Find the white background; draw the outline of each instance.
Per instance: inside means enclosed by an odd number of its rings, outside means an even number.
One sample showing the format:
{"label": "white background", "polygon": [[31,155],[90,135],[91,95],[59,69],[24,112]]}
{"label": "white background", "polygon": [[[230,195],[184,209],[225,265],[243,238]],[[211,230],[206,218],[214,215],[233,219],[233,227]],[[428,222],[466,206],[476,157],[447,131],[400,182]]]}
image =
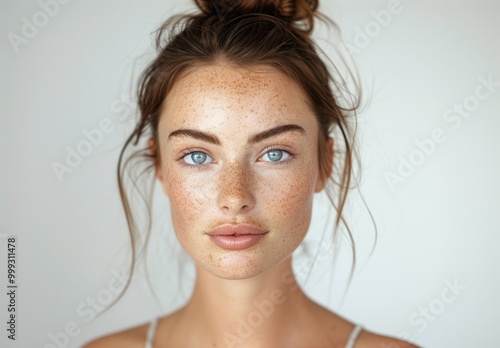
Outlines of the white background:
{"label": "white background", "polygon": [[[500,56],[500,1],[420,1],[402,0],[394,13],[384,21],[373,14],[390,8],[389,1],[338,1],[321,6],[340,26],[343,40],[351,47],[369,101],[360,116],[360,139],[363,163],[362,192],[378,226],[376,251],[368,258],[375,234],[361,199],[354,193],[348,213],[358,252],[358,266],[353,280],[343,299],[349,265],[349,247],[344,239],[334,253],[339,255],[334,270],[325,259],[315,268],[304,289],[325,306],[375,332],[405,337],[424,347],[500,347],[499,314],[500,258],[496,252],[499,246],[500,170],[499,160]],[[0,347],[55,347],[49,336],[57,337],[61,346],[76,347],[96,336],[144,322],[184,304],[192,282],[186,277],[184,293],[178,292],[177,248],[165,245],[173,241],[165,199],[158,193],[149,270],[159,301],[149,291],[144,270],[137,270],[130,290],[116,306],[86,326],[84,322],[90,315],[85,303],[90,296],[105,300],[114,273],[126,271],[128,236],[117,189],[115,171],[118,152],[132,124],[133,88],[137,75],[152,57],[151,33],[167,16],[192,7],[191,2],[176,4],[172,1],[72,1],[60,5],[42,28],[18,46],[12,44],[8,33],[22,35],[23,17],[32,22],[42,9],[38,1],[3,1],[0,6],[1,98],[1,182],[0,322],[7,322],[6,269],[6,235],[17,235],[18,306],[16,343],[6,339],[5,324],[0,325]],[[94,129],[106,117],[115,126],[80,164],[59,182],[50,164],[65,161],[68,146],[74,149],[85,138],[82,131]],[[460,125],[443,117],[455,104],[474,103],[474,93],[481,79],[490,77],[498,84],[491,93],[477,104]],[[412,159],[420,164],[392,189],[385,178],[389,172],[397,174],[401,158]],[[437,144],[430,154],[418,159],[418,142],[430,137],[438,127],[446,140]],[[323,229],[322,195],[318,199],[308,241],[317,246],[317,232]],[[449,282],[458,282],[462,288],[446,304],[441,297]],[[319,45],[326,49],[332,33],[316,32]],[[65,326],[77,325],[76,336],[65,340]],[[424,320],[418,311],[428,307],[433,319]],[[188,265],[186,272],[192,277],[192,268]]]}

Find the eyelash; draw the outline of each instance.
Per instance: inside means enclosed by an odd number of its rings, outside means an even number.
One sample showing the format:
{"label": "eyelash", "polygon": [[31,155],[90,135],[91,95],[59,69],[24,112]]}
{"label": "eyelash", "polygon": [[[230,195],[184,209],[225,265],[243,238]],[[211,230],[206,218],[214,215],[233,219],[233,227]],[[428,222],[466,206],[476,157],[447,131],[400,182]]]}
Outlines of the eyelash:
{"label": "eyelash", "polygon": [[[189,148],[182,151],[181,154],[177,160],[180,161],[182,166],[187,167],[193,169],[201,169],[210,164],[211,163],[206,163],[197,165],[193,165],[189,164],[183,162],[183,158],[195,152],[202,152],[206,154],[206,152],[204,151],[193,148]],[[277,162],[269,161],[265,161],[271,163],[274,165],[281,165],[285,164],[289,162],[293,159],[295,155],[286,147],[275,145],[270,147],[266,149],[264,155],[273,150],[280,150],[285,152],[289,154],[289,158],[285,160]]]}

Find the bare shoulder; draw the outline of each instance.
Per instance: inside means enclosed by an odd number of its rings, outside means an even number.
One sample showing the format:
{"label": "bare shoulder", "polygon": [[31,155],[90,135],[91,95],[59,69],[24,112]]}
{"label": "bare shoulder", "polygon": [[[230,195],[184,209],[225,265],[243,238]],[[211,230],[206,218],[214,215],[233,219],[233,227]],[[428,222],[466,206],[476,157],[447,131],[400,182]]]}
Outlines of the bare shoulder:
{"label": "bare shoulder", "polygon": [[121,331],[113,333],[100,337],[89,342],[82,346],[82,348],[101,348],[110,347],[133,348],[140,348],[144,347],[148,327],[150,323],[134,327]]}
{"label": "bare shoulder", "polygon": [[392,337],[377,334],[364,329],[363,329],[359,335],[354,348],[421,348],[409,342]]}

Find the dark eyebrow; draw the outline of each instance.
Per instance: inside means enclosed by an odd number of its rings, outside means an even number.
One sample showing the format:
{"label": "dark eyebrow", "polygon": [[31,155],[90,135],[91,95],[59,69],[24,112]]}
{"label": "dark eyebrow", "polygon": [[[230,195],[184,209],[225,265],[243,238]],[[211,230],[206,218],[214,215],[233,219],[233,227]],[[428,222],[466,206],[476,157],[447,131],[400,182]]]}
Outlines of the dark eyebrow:
{"label": "dark eyebrow", "polygon": [[[281,125],[264,131],[251,136],[247,140],[249,144],[254,144],[262,141],[266,139],[283,133],[290,132],[298,132],[304,135],[306,134],[304,128],[298,125],[294,124],[287,124],[285,125]],[[193,129],[179,129],[170,133],[168,137],[170,139],[176,136],[187,136],[217,145],[221,145],[220,139],[214,134],[209,132],[205,132]]]}

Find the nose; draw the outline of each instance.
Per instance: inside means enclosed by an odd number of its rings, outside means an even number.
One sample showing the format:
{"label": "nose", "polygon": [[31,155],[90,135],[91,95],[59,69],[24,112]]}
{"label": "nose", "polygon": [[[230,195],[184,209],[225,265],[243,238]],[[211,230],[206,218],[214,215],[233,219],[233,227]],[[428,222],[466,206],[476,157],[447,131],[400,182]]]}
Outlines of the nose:
{"label": "nose", "polygon": [[253,176],[250,169],[240,164],[233,164],[221,169],[220,176],[218,182],[218,205],[224,212],[232,215],[249,211],[254,207],[255,203],[254,193],[252,189],[253,183]]}

